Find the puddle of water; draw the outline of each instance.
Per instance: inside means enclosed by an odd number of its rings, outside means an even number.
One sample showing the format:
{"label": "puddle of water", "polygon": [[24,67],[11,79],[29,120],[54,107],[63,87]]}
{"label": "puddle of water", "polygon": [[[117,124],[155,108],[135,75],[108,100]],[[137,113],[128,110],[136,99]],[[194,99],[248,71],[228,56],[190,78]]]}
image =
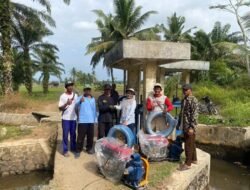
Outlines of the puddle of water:
{"label": "puddle of water", "polygon": [[216,159],[212,159],[211,162],[210,184],[210,190],[250,190],[250,171],[249,169],[245,169],[228,162],[221,160]]}
{"label": "puddle of water", "polygon": [[0,189],[3,190],[38,190],[44,185],[48,184],[49,180],[53,177],[52,176],[51,172],[47,171],[36,171],[38,172],[33,172],[29,174],[17,175],[4,177],[0,178]]}

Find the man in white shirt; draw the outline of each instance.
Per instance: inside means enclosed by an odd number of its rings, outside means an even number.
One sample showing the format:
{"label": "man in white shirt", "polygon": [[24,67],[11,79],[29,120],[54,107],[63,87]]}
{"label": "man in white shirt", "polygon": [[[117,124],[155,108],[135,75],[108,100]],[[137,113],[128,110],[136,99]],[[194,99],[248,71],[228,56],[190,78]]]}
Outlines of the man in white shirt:
{"label": "man in white shirt", "polygon": [[63,154],[66,158],[67,157],[69,156],[68,151],[68,136],[70,133],[70,147],[71,151],[76,151],[76,122],[77,116],[75,110],[75,105],[77,98],[77,94],[74,93],[73,90],[74,83],[70,81],[65,82],[65,86],[66,92],[64,93],[60,96],[59,105],[59,110],[63,111],[62,112],[62,121],[63,135],[63,139],[62,143],[63,147]]}

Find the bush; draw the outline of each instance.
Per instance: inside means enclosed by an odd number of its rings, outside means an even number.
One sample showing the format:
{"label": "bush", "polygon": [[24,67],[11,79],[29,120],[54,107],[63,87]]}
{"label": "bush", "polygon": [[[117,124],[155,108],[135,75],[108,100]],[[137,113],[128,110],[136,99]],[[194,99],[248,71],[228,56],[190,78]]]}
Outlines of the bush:
{"label": "bush", "polygon": [[[217,121],[217,123],[223,123],[224,125],[235,126],[247,126],[249,125],[250,117],[249,119],[250,113],[250,91],[249,89],[239,88],[236,89],[231,87],[222,87],[209,82],[206,83],[200,83],[195,85],[194,88],[194,94],[199,100],[204,96],[209,96],[214,103],[219,109],[219,113],[223,118],[223,122]],[[216,122],[214,118],[206,116],[200,116],[200,123],[204,122],[204,124],[215,124]]]}
{"label": "bush", "polygon": [[235,80],[232,84],[233,87],[238,88],[240,87],[246,89],[250,89],[250,77],[246,74],[242,74],[239,78]]}

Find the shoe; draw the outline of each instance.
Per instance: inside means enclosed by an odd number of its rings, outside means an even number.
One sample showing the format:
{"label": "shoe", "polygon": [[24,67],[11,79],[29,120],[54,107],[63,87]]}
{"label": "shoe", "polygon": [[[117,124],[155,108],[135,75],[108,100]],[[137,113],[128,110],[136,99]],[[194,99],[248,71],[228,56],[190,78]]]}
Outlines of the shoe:
{"label": "shoe", "polygon": [[96,152],[92,149],[86,151],[88,152],[86,153],[90,154],[94,154]]}
{"label": "shoe", "polygon": [[67,152],[62,154],[64,155],[62,156],[66,157],[70,157],[69,153]]}
{"label": "shoe", "polygon": [[76,152],[75,154],[75,158],[78,159],[80,157],[80,153]]}
{"label": "shoe", "polygon": [[198,161],[193,161],[192,164],[198,165]]}
{"label": "shoe", "polygon": [[180,171],[184,171],[190,169],[191,167],[185,164],[181,165],[178,169]]}

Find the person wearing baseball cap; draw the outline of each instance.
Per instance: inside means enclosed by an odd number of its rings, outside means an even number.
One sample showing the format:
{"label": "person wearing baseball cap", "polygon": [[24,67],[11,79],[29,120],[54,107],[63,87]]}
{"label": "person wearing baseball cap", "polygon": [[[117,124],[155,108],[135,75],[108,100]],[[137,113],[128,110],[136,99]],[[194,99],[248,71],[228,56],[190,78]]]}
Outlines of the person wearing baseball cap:
{"label": "person wearing baseball cap", "polygon": [[63,152],[62,152],[65,157],[67,157],[69,156],[68,151],[68,137],[70,134],[70,148],[72,152],[76,151],[76,122],[77,116],[75,110],[75,105],[77,98],[77,94],[73,92],[73,90],[74,82],[70,81],[66,81],[65,84],[65,86],[66,92],[61,95],[60,98],[58,106],[60,111],[62,111],[62,121],[63,135],[63,139],[62,143],[63,147]]}
{"label": "person wearing baseball cap", "polygon": [[197,158],[195,140],[195,130],[198,123],[197,118],[198,120],[198,101],[195,96],[193,96],[191,84],[184,84],[182,87],[184,98],[182,101],[181,110],[179,116],[179,120],[177,126],[177,128],[182,129],[184,133],[185,153],[186,158],[185,160],[185,164],[181,165],[179,169],[182,171],[185,170],[190,169],[192,163],[193,164],[197,164]]}
{"label": "person wearing baseball cap", "polygon": [[98,139],[105,137],[106,137],[110,129],[113,125],[113,115],[115,110],[114,105],[114,101],[112,97],[111,96],[111,91],[112,87],[108,84],[105,84],[104,87],[104,93],[100,96],[99,97],[97,101],[99,111],[98,122]]}
{"label": "person wearing baseball cap", "polygon": [[95,99],[92,95],[91,92],[91,88],[88,84],[83,89],[83,95],[78,98],[76,104],[78,112],[78,131],[77,140],[76,153],[75,157],[78,158],[83,149],[84,141],[86,135],[87,137],[87,141],[86,150],[88,154],[93,154],[94,152],[93,148],[94,130],[94,125],[96,118],[96,106]]}
{"label": "person wearing baseball cap", "polygon": [[117,105],[116,104],[115,108],[121,110],[121,112],[120,123],[125,126],[129,127],[134,134],[136,133],[135,118],[136,101],[135,98],[135,90],[132,88],[127,88],[126,91],[126,96],[121,102],[119,106]]}
{"label": "person wearing baseball cap", "polygon": [[166,112],[170,112],[174,108],[171,102],[168,97],[163,94],[162,89],[162,85],[160,83],[156,83],[154,86],[153,91],[154,89],[154,93],[153,95],[148,97],[146,106],[148,111],[150,112],[154,112],[156,111],[160,112],[161,111]]}

